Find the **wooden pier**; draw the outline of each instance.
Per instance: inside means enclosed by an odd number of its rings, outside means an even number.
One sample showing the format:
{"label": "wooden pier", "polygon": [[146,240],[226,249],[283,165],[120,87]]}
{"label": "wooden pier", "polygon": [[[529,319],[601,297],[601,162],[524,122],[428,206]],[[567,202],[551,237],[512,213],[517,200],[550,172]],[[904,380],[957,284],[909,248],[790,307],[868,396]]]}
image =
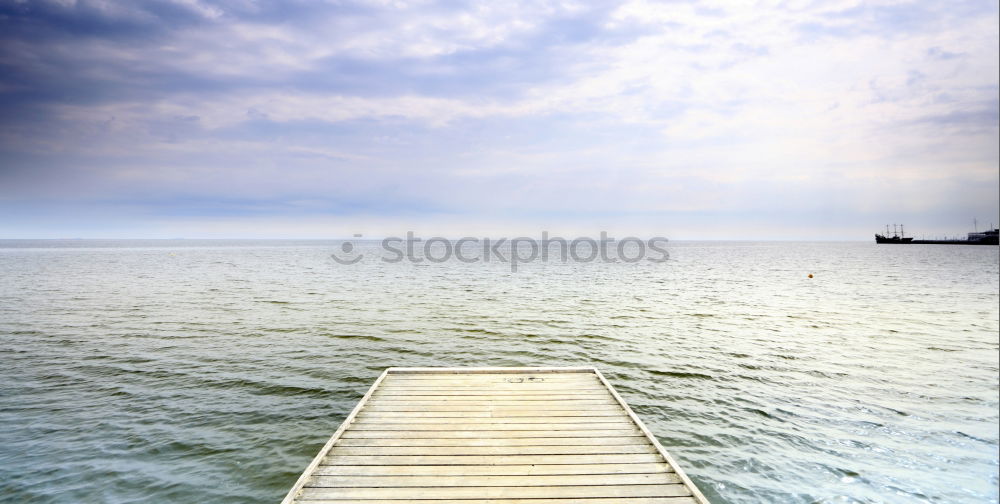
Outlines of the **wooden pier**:
{"label": "wooden pier", "polygon": [[330,504],[708,504],[706,499],[597,369],[591,368],[389,368],[381,375],[299,478],[281,503]]}

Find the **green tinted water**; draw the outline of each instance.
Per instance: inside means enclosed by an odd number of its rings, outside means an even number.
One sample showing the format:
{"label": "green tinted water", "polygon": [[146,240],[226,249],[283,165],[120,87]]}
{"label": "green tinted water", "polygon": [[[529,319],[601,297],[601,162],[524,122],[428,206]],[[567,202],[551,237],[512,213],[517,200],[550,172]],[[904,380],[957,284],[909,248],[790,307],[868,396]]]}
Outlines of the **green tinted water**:
{"label": "green tinted water", "polygon": [[[671,260],[663,264],[531,263],[512,274],[506,264],[385,264],[374,260],[344,267],[329,259],[339,242],[0,242],[0,500],[8,502],[277,502],[384,366],[598,366],[715,503],[788,502],[998,502],[998,247],[881,246],[865,243],[671,243]],[[359,247],[375,255],[377,243]]]}

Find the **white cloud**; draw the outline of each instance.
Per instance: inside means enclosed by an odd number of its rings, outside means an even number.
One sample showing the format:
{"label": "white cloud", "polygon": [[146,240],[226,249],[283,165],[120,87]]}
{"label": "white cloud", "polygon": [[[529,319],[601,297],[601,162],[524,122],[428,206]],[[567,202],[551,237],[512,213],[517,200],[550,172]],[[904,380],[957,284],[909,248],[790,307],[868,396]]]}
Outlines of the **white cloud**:
{"label": "white cloud", "polygon": [[[629,1],[603,17],[580,4],[476,3],[456,11],[429,4],[375,2],[359,13],[321,10],[295,24],[245,18],[203,2],[187,1],[184,6],[203,18],[148,43],[131,45],[100,37],[49,41],[35,46],[19,39],[0,52],[6,64],[30,63],[58,75],[54,61],[82,60],[73,76],[129,91],[120,98],[47,102],[38,106],[52,115],[46,131],[3,127],[0,142],[16,150],[115,160],[115,184],[164,187],[208,196],[225,182],[205,174],[243,171],[242,195],[281,198],[345,187],[376,203],[383,191],[425,191],[445,207],[467,208],[505,190],[504,207],[548,212],[609,197],[596,207],[609,211],[616,205],[635,211],[751,211],[773,205],[773,195],[795,188],[790,208],[809,208],[835,186],[845,205],[862,206],[880,190],[898,187],[899,203],[913,211],[947,205],[948,184],[991,183],[997,180],[997,13],[971,15],[936,2],[910,6],[897,2],[713,2],[694,4]],[[325,136],[347,125],[371,128],[371,136]],[[103,8],[117,16],[146,16],[109,2]],[[538,132],[535,138],[501,130],[506,125]],[[0,93],[23,88],[23,83],[0,81]],[[118,162],[125,158],[154,160],[122,168]],[[894,8],[908,9],[906,20],[886,15]],[[215,181],[186,189],[194,180]]]}

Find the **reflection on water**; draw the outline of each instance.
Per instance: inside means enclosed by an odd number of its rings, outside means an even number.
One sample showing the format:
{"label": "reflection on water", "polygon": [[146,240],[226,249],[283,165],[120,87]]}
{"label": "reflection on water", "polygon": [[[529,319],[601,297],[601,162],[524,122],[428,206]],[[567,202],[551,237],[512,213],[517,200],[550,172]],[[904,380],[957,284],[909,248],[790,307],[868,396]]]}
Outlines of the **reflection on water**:
{"label": "reflection on water", "polygon": [[[343,267],[329,258],[340,242],[0,242],[0,500],[12,502],[277,502],[384,366],[598,366],[714,502],[998,502],[998,247],[881,246],[865,243],[671,243],[668,263],[602,264],[531,263],[512,274],[506,264],[384,264],[374,260]],[[375,242],[359,247],[377,255]]]}

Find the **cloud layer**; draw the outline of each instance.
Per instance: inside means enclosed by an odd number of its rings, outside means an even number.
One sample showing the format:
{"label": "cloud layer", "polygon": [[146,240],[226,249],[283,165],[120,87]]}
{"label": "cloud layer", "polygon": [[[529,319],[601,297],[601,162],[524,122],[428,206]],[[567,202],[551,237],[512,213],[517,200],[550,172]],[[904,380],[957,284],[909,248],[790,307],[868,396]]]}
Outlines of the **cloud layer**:
{"label": "cloud layer", "polygon": [[863,239],[886,222],[904,221],[927,233],[964,231],[972,217],[998,221],[998,14],[995,2],[806,1],[760,2],[352,2],[148,1],[0,1],[0,237],[69,236],[348,236],[353,232],[397,234],[399,225],[421,225],[436,233],[508,232],[596,225],[679,237],[800,238],[827,236]]}

